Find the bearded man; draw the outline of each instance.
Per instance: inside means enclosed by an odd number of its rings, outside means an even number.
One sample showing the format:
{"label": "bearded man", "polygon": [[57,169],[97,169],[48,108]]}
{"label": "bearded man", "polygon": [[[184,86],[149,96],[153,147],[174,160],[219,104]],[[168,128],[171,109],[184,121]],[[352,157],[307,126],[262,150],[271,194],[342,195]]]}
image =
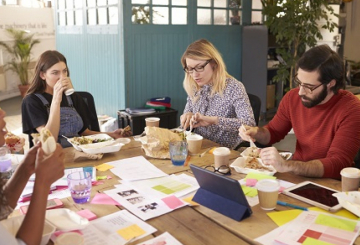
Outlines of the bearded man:
{"label": "bearded man", "polygon": [[360,147],[360,100],[350,92],[343,90],[345,86],[343,61],[328,45],[320,45],[308,50],[298,61],[294,81],[297,87],[286,93],[282,99],[276,114],[269,124],[263,127],[251,127],[247,126],[239,128],[239,135],[245,140],[253,140],[265,145],[271,145],[281,140],[293,129],[297,139],[295,152],[291,160],[284,160],[279,154],[275,147],[269,147],[261,149],[260,156],[264,164],[273,165],[278,172],[291,172],[302,176],[340,179],[340,172],[343,168],[353,166],[355,156]]}

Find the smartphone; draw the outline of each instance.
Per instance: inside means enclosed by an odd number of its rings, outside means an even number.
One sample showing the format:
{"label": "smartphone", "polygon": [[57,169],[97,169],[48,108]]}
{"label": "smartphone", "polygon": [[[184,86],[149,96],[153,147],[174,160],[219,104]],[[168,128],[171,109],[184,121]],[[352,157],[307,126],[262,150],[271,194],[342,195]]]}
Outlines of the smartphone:
{"label": "smartphone", "polygon": [[[60,207],[63,207],[63,204],[60,199],[56,198],[55,199],[51,199],[47,201],[46,209],[52,209]],[[20,207],[20,209],[21,213],[26,214],[28,209],[29,205],[27,205]]]}

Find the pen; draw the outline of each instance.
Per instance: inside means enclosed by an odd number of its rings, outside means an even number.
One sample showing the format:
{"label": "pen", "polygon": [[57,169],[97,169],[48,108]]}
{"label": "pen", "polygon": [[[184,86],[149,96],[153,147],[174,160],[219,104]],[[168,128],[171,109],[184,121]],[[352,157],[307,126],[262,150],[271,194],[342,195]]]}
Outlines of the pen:
{"label": "pen", "polygon": [[304,207],[299,206],[292,204],[287,203],[282,201],[277,201],[278,206],[279,205],[291,207],[296,209],[305,210],[303,211],[308,211],[308,209]]}

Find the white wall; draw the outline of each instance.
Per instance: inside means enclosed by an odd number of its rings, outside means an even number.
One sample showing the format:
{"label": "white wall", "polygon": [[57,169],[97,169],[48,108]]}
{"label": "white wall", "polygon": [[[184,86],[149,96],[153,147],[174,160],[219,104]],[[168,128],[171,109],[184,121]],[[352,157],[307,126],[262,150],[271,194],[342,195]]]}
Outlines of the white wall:
{"label": "white wall", "polygon": [[349,60],[360,61],[360,47],[359,49],[360,43],[360,4],[359,0],[353,0],[352,2],[346,3],[345,2],[346,8],[346,26],[345,37],[344,52],[344,56]]}
{"label": "white wall", "polygon": [[[0,6],[0,40],[7,42],[11,45],[12,40],[5,30],[7,28],[13,28],[30,31],[28,33],[35,33],[35,38],[40,39],[41,42],[35,46],[32,51],[32,60],[36,61],[37,59],[44,51],[56,48],[53,9],[49,8],[31,8],[7,6]],[[13,97],[18,96],[19,92],[17,86],[20,82],[20,81],[17,75],[11,71],[7,71],[4,73],[5,77],[5,84],[0,85],[0,101]],[[5,48],[0,47],[0,67],[6,64],[11,58],[4,49]]]}

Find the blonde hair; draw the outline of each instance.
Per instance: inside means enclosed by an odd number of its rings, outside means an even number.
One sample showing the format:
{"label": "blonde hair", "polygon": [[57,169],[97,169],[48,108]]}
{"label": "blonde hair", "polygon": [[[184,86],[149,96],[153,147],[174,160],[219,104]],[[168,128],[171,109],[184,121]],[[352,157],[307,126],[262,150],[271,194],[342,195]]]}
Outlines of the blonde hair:
{"label": "blonde hair", "polygon": [[[211,96],[217,93],[222,94],[225,88],[226,84],[226,79],[233,76],[229,75],[226,70],[226,66],[219,52],[212,43],[205,39],[200,39],[190,44],[182,56],[181,61],[183,68],[187,68],[186,58],[197,60],[210,60],[210,64],[213,70],[212,82],[213,86],[212,87]],[[194,95],[200,88],[189,73],[185,73],[185,77],[183,82],[183,86],[186,92],[191,99],[197,100]]]}

